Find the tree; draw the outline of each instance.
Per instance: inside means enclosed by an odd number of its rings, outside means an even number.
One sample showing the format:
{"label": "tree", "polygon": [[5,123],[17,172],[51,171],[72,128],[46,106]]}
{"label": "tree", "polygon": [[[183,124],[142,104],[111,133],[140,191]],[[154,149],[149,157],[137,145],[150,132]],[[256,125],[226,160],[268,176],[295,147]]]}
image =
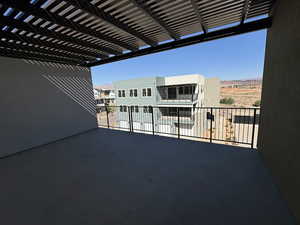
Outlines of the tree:
{"label": "tree", "polygon": [[261,104],[261,100],[259,100],[255,101],[256,102],[252,105],[255,107],[260,107]]}
{"label": "tree", "polygon": [[230,105],[234,104],[234,99],[230,97],[228,98],[222,98],[220,101],[221,104],[226,104]]}

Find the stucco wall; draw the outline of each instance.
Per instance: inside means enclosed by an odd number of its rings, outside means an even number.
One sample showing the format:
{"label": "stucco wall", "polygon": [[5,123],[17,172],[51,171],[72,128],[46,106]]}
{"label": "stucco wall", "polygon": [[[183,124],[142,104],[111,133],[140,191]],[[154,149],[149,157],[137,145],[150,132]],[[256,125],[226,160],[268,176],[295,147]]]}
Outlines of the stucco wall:
{"label": "stucco wall", "polygon": [[[116,97],[116,104],[117,106],[122,105],[138,105],[142,106],[149,105],[156,105],[156,77],[150,77],[148,78],[142,78],[126,80],[113,82],[113,86],[115,91]],[[151,88],[151,96],[142,96],[142,89],[145,88]],[[138,93],[138,97],[130,97],[130,89],[137,89]],[[126,94],[126,97],[119,97],[118,94],[118,90],[125,90]]]}
{"label": "stucco wall", "polygon": [[190,75],[172,76],[165,77],[165,84],[163,84],[167,86],[170,85],[175,85],[192,84],[203,84],[204,82],[204,77],[202,75],[196,74],[192,74]]}
{"label": "stucco wall", "polygon": [[204,96],[204,106],[207,107],[217,107],[219,106],[220,96],[220,79],[218,78],[207,78],[205,79]]}
{"label": "stucco wall", "polygon": [[300,197],[299,193],[300,187],[300,86],[300,2],[299,0],[279,0],[274,15],[274,20],[272,28],[268,30],[262,94],[262,109],[261,122],[259,136],[259,148],[267,165],[270,169],[275,179],[278,183],[280,189],[288,203],[292,211],[297,218],[298,224],[300,224]]}
{"label": "stucco wall", "polygon": [[88,68],[69,66],[58,64],[0,57],[0,116],[0,138],[1,142],[0,157],[4,156],[69,136],[97,127],[96,121],[90,70]]}

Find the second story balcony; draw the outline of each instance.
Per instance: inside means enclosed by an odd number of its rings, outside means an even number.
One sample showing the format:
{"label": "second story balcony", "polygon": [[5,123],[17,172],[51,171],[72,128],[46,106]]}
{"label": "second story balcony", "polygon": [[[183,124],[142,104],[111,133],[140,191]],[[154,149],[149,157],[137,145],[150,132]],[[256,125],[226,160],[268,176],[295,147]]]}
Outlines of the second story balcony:
{"label": "second story balcony", "polygon": [[199,98],[199,94],[195,91],[196,87],[196,85],[190,85],[186,86],[171,86],[167,87],[167,86],[163,87],[159,87],[157,88],[158,92],[157,97],[157,104],[160,105],[192,105],[197,102]]}

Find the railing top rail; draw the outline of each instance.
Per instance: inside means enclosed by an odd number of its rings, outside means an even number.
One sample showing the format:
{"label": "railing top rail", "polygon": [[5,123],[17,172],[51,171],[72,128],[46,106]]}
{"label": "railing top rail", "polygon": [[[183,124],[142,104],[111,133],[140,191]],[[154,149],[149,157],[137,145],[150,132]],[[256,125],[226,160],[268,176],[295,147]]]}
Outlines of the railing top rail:
{"label": "railing top rail", "polygon": [[177,107],[181,108],[185,108],[202,109],[212,109],[210,108],[215,109],[262,109],[259,107],[213,107],[215,106],[211,107],[201,107],[185,106],[161,106],[145,105],[112,105],[108,107],[113,107],[128,106],[128,107],[132,106],[145,107],[150,107],[148,106],[155,108],[179,108]]}

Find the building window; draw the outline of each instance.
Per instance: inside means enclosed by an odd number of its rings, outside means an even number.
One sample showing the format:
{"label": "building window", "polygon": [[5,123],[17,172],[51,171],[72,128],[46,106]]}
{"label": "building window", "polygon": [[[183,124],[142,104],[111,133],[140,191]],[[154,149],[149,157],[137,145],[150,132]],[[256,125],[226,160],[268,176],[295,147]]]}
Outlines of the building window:
{"label": "building window", "polygon": [[146,88],[142,89],[142,95],[143,97],[150,96],[152,95],[151,90],[151,88]]}
{"label": "building window", "polygon": [[118,92],[118,97],[122,97],[122,94],[120,89]]}
{"label": "building window", "polygon": [[151,96],[151,88],[147,88],[147,96]]}
{"label": "building window", "polygon": [[153,109],[152,111],[152,106],[144,106],[143,108],[143,112],[146,113],[152,113]]}
{"label": "building window", "polygon": [[139,110],[138,106],[135,106],[135,112],[138,113],[139,111]]}
{"label": "building window", "polygon": [[148,113],[148,108],[149,107],[145,106],[143,108],[144,113]]}
{"label": "building window", "polygon": [[130,97],[137,97],[137,89],[130,89]]}
{"label": "building window", "polygon": [[179,94],[182,95],[190,95],[194,93],[195,91],[195,86],[182,86],[184,87],[179,87]]}
{"label": "building window", "polygon": [[134,106],[131,106],[130,109],[131,109],[131,113],[134,112]]}
{"label": "building window", "polygon": [[190,94],[190,89],[187,85],[185,88],[184,86],[184,94]]}
{"label": "building window", "polygon": [[127,112],[127,106],[123,106],[123,111],[126,112]]}
{"label": "building window", "polygon": [[172,116],[176,116],[177,114],[177,108],[172,108],[174,107],[171,108],[170,106],[169,111],[169,115]]}
{"label": "building window", "polygon": [[125,90],[122,90],[122,97],[125,97]]}
{"label": "building window", "polygon": [[184,88],[183,87],[179,87],[179,94],[182,95],[184,94]]}
{"label": "building window", "polygon": [[123,106],[120,106],[120,112],[123,112]]}

